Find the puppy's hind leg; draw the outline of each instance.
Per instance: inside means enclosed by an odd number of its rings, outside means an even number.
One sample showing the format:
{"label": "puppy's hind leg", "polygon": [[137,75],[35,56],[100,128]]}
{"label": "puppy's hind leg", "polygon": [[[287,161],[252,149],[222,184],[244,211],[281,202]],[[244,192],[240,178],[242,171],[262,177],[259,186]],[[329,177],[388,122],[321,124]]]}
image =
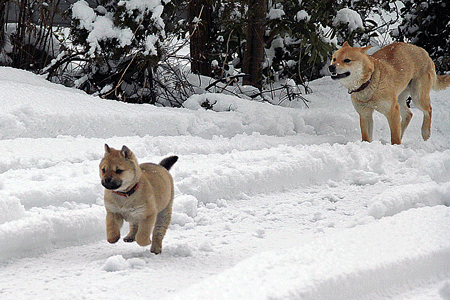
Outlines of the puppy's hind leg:
{"label": "puppy's hind leg", "polygon": [[157,218],[153,232],[152,237],[152,245],[150,251],[155,254],[160,254],[162,251],[162,241],[164,237],[171,220],[173,198],[166,207],[162,211],[158,213]]}

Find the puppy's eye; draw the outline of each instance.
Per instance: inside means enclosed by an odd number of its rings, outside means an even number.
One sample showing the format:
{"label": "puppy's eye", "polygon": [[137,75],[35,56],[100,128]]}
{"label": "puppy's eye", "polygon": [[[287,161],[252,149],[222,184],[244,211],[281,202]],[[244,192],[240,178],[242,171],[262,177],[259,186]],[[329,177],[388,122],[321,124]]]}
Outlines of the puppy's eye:
{"label": "puppy's eye", "polygon": [[331,59],[333,60],[334,63],[336,60],[336,58]]}
{"label": "puppy's eye", "polygon": [[352,61],[349,59],[344,59],[344,61],[343,59],[344,63],[349,63]]}
{"label": "puppy's eye", "polygon": [[101,170],[103,174],[107,171],[106,170],[105,168],[101,168],[103,169]]}
{"label": "puppy's eye", "polygon": [[117,174],[121,174],[123,171],[124,170],[118,169],[114,172]]}

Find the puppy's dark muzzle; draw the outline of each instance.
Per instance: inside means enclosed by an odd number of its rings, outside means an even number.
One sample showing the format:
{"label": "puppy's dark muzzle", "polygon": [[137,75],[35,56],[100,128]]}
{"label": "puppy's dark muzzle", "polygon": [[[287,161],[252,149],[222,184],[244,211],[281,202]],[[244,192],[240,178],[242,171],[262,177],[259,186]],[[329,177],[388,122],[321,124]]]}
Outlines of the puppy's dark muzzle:
{"label": "puppy's dark muzzle", "polygon": [[111,190],[115,190],[119,188],[121,186],[122,182],[119,182],[109,177],[105,177],[101,182],[103,186],[107,189]]}

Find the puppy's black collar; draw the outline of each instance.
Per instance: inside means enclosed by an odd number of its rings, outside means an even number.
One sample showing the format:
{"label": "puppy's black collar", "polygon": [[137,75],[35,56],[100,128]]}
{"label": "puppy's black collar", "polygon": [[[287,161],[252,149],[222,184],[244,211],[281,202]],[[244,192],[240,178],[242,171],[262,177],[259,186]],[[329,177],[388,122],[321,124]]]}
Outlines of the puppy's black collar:
{"label": "puppy's black collar", "polygon": [[372,76],[369,79],[369,80],[364,83],[358,88],[354,90],[349,90],[348,93],[350,94],[362,91],[363,90],[368,87],[371,82]]}
{"label": "puppy's black collar", "polygon": [[113,191],[114,194],[124,197],[128,198],[137,190],[139,186],[139,181],[137,184],[132,187],[129,191],[123,192]]}

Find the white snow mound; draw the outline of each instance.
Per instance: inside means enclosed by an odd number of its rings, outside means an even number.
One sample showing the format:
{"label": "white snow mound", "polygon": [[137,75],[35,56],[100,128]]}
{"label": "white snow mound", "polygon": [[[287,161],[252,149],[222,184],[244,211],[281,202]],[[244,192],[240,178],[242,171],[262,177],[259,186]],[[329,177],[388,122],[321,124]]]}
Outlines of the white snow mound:
{"label": "white snow mound", "polygon": [[[392,217],[388,217],[376,222],[343,231],[336,231],[317,238],[310,243],[294,248],[262,253],[241,262],[234,267],[208,279],[179,293],[171,299],[205,299],[251,299],[260,300],[265,299],[344,300],[360,298],[369,299],[380,293],[388,294],[389,290],[407,288],[412,280],[428,281],[450,275],[450,207],[437,206],[409,210]],[[443,288],[440,293],[446,295],[448,288]]]}

